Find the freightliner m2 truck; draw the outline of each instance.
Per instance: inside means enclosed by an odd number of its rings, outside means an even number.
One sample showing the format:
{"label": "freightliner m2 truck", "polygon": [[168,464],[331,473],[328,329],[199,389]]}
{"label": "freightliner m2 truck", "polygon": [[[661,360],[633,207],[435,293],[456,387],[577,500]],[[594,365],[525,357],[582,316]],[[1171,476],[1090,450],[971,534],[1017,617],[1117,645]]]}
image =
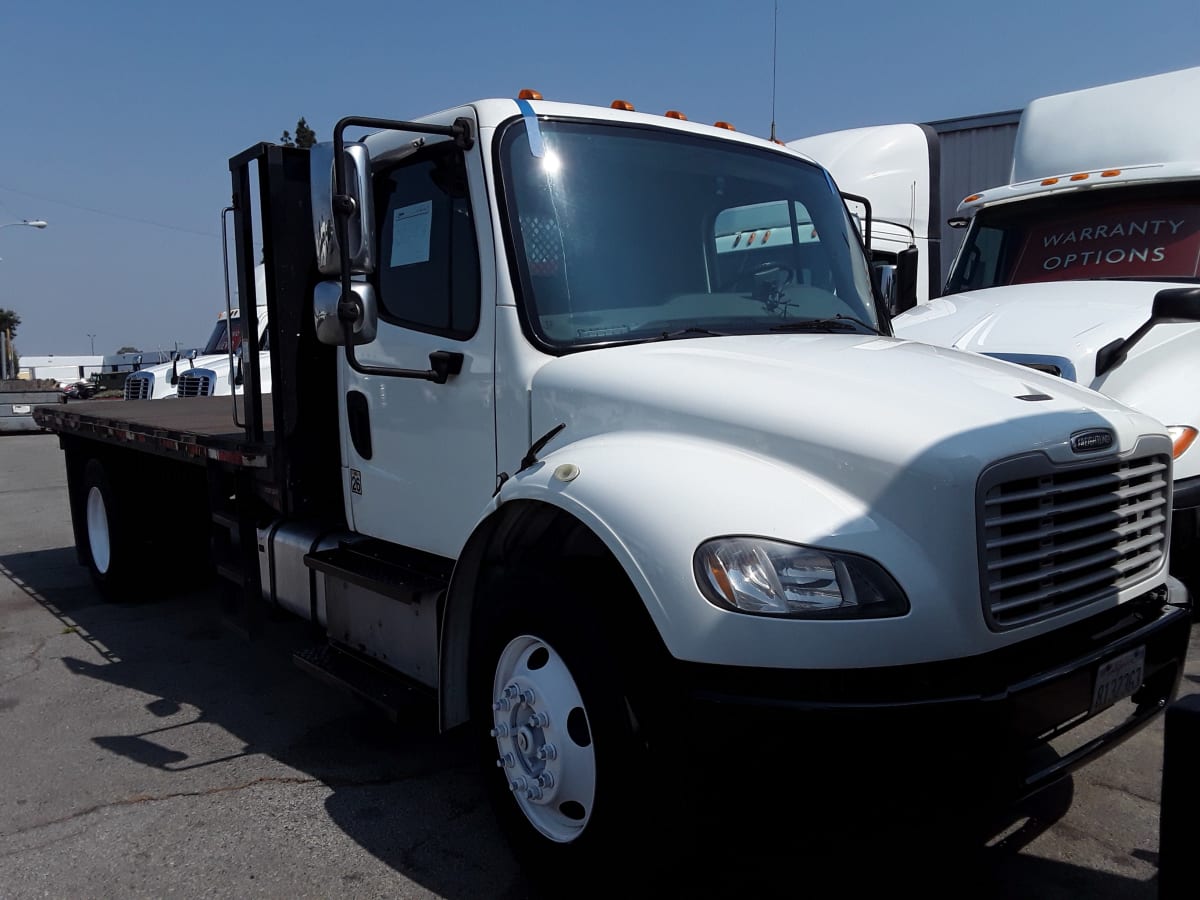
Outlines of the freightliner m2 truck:
{"label": "freightliner m2 truck", "polygon": [[[161,591],[151,565],[210,547],[230,617],[253,631],[272,606],[312,620],[325,637],[296,661],[310,671],[386,703],[380,679],[420,686],[436,696],[440,729],[470,728],[500,820],[532,877],[565,885],[630,876],[640,858],[664,872],[698,805],[708,810],[733,795],[880,778],[892,789],[957,769],[1011,797],[1039,790],[1146,724],[1176,692],[1190,631],[1186,591],[1167,575],[1172,443],[1158,422],[1071,382],[1010,364],[894,338],[857,228],[827,171],[806,156],[761,139],[672,117],[532,98],[484,100],[412,121],[347,117],[312,151],[260,144],[230,159],[246,383],[235,426],[228,398],[39,407],[38,420],[62,436],[78,552],[103,592],[118,598]],[[174,530],[164,550],[125,516],[148,490],[209,511],[210,540],[182,541]],[[273,393],[258,391],[254,217],[263,234]],[[1049,738],[1107,709],[1104,730],[1046,757]]]}

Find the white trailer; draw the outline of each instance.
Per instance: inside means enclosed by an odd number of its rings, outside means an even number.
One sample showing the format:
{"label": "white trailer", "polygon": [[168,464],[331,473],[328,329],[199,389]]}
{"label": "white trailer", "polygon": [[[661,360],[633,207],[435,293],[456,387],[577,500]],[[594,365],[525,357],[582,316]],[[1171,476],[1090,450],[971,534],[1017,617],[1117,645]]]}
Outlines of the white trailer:
{"label": "white trailer", "polygon": [[921,303],[940,295],[963,232],[948,223],[956,214],[960,199],[977,185],[1007,179],[1011,169],[1012,149],[1020,114],[1019,109],[922,123],[884,124],[813,135],[788,142],[787,146],[814,157],[829,169],[840,189],[867,197],[872,205],[871,257],[876,264],[895,265],[908,250],[915,282],[908,286],[908,303]]}

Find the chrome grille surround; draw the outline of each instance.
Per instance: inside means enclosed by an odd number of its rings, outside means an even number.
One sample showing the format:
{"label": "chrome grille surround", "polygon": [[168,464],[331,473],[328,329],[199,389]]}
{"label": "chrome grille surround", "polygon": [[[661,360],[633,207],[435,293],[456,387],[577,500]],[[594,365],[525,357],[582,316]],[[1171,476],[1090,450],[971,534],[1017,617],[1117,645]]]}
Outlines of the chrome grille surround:
{"label": "chrome grille surround", "polygon": [[1169,452],[1158,452],[1159,442],[1147,453],[1144,439],[1136,451],[1119,457],[1112,454],[1068,464],[1056,464],[1039,452],[999,462],[986,469],[979,480],[977,499],[978,541],[983,612],[990,629],[998,631],[1029,625],[1117,595],[1161,571],[1166,562],[1171,510],[1171,462]]}
{"label": "chrome grille surround", "polygon": [[134,400],[149,399],[153,396],[154,374],[150,372],[134,372],[127,376],[124,383],[123,395],[125,400]]}
{"label": "chrome grille surround", "polygon": [[214,391],[216,380],[216,374],[212,369],[194,368],[179,374],[176,393],[178,397],[185,398],[211,396]]}

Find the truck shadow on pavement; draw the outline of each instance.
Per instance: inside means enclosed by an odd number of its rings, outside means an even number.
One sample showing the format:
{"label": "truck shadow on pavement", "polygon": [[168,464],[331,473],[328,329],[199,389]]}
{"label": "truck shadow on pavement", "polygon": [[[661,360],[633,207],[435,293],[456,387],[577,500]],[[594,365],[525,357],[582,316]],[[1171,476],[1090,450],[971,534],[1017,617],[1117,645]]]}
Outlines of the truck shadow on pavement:
{"label": "truck shadow on pavement", "polygon": [[[73,636],[57,658],[45,651],[37,678],[57,664],[71,674],[80,709],[63,711],[87,723],[79,733],[79,759],[92,759],[97,748],[124,764],[122,786],[136,797],[113,795],[61,798],[71,812],[151,798],[205,796],[257,787],[304,785],[324,792],[323,809],[332,824],[373,857],[439,897],[512,900],[533,895],[494,822],[473,756],[462,733],[436,734],[433,703],[414,700],[409,717],[393,724],[292,666],[290,653],[317,640],[306,623],[282,614],[268,621],[262,637],[250,642],[222,627],[215,590],[195,589],[170,598],[120,604],[102,603],[70,547],[0,556],[0,575],[62,623],[62,634]],[[967,838],[957,822],[919,813],[901,826],[875,820],[869,811],[834,830],[801,805],[774,806],[753,819],[718,818],[702,823],[698,878],[680,897],[893,896],[1000,898],[1155,898],[1156,884],[1023,853],[1028,843],[1059,821],[1071,805],[1073,786],[1069,779],[992,822],[988,834]],[[90,682],[130,692],[119,701],[133,709],[121,726],[85,714]],[[365,878],[350,854],[327,859],[350,896]],[[630,873],[628,894],[638,896],[638,874]]]}

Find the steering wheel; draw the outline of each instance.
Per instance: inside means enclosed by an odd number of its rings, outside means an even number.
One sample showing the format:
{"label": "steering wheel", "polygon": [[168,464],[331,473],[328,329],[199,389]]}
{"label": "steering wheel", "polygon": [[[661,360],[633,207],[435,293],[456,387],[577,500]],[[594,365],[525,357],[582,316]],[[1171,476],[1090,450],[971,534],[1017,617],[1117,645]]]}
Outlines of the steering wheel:
{"label": "steering wheel", "polygon": [[780,287],[797,281],[797,274],[795,269],[785,264],[773,261],[765,261],[752,268],[747,274],[752,277],[756,277],[775,272],[782,272],[784,276],[783,280],[778,283]]}

